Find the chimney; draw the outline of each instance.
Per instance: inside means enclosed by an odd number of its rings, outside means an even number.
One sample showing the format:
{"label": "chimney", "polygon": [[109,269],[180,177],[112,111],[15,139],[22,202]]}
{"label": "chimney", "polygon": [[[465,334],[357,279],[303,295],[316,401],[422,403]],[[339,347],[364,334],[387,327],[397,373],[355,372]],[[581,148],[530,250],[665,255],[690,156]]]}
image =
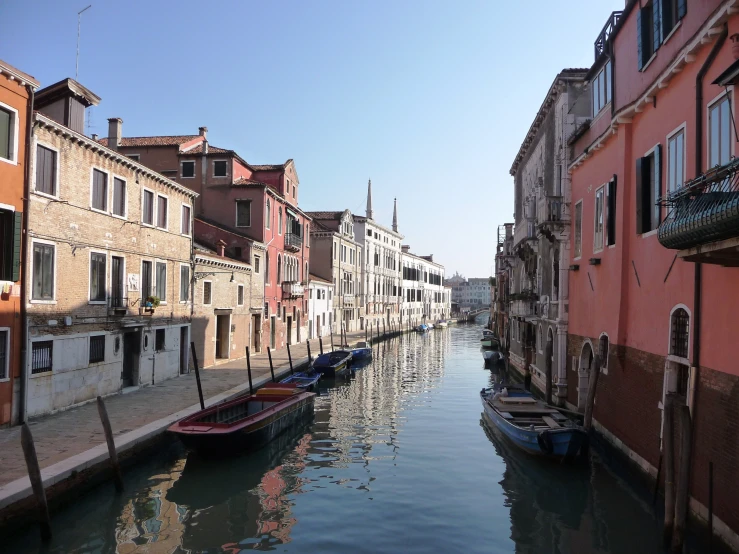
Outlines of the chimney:
{"label": "chimney", "polygon": [[94,141],[98,141],[99,138],[97,134],[93,133],[91,136],[92,140]]}
{"label": "chimney", "polygon": [[121,141],[122,126],[123,120],[120,118],[108,118],[109,125],[108,138],[108,147],[113,150],[117,150],[120,145]]}
{"label": "chimney", "polygon": [[405,253],[409,253],[410,249],[410,246],[408,245],[402,245],[401,248],[402,252]]}
{"label": "chimney", "polygon": [[199,135],[203,137],[205,139],[207,139],[207,134],[208,128],[204,126],[200,126],[202,127],[199,127]]}
{"label": "chimney", "polygon": [[225,252],[226,242],[222,240],[219,240],[217,244],[217,248],[218,254],[221,258],[225,256]]}

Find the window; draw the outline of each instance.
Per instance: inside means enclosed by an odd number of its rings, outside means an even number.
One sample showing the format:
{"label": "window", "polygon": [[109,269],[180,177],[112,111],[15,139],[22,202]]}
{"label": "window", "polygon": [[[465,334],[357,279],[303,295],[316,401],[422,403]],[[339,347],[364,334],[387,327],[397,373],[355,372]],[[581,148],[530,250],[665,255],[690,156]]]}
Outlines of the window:
{"label": "window", "polygon": [[154,193],[145,189],[143,192],[142,215],[142,223],[150,225],[153,225],[154,221]]}
{"label": "window", "polygon": [[125,258],[117,256],[112,256],[111,261],[111,307],[116,308],[122,308],[126,307],[125,290]]}
{"label": "window", "polygon": [[103,253],[92,252],[90,255],[90,294],[89,298],[91,302],[105,302],[106,298],[106,266],[107,256]]}
{"label": "window", "polygon": [[89,336],[89,364],[103,362],[105,357],[105,335],[98,335],[94,336]]}
{"label": "window", "polygon": [[265,252],[265,282],[268,287],[271,283],[270,282],[270,267],[269,263],[270,261],[268,252]]}
{"label": "window", "polygon": [[669,35],[679,22],[686,15],[687,0],[661,0],[661,25],[662,41],[666,40]]}
{"label": "window", "polygon": [[689,316],[686,310],[682,308],[678,308],[672,313],[671,318],[670,354],[682,358],[688,358],[689,346]]}
{"label": "window", "polygon": [[657,229],[660,223],[661,211],[658,201],[661,197],[661,146],[657,145],[650,154],[636,160],[636,188],[637,234],[642,234]]}
{"label": "window", "polygon": [[236,200],[236,227],[250,227],[251,223],[251,200]]}
{"label": "window", "polygon": [[278,234],[282,235],[283,227],[283,214],[281,206],[278,210]]}
{"label": "window", "polygon": [[32,300],[53,300],[54,296],[55,262],[55,246],[47,244],[34,243],[33,250],[33,273]]}
{"label": "window", "polygon": [[209,281],[203,281],[203,305],[210,305],[212,301],[212,289],[211,291],[212,283]]}
{"label": "window", "polygon": [[609,353],[609,339],[607,335],[602,334],[599,340],[599,355],[601,359],[601,368],[607,369],[608,365]]}
{"label": "window", "polygon": [[264,314],[266,318],[269,314],[269,303],[267,302],[265,302],[264,309]]}
{"label": "window", "polygon": [[157,205],[157,227],[164,229],[167,229],[168,211],[168,201],[166,197],[159,195]]}
{"label": "window", "polygon": [[[38,144],[36,155],[36,178],[35,191],[53,196],[57,196],[57,152]],[[0,110],[0,117],[2,114],[2,110]]]}
{"label": "window", "polygon": [[162,262],[156,262],[156,295],[162,303],[166,302],[167,271],[167,267],[166,263]]}
{"label": "window", "polygon": [[257,256],[255,256],[254,259],[254,270],[255,274],[259,274],[260,272],[260,258]]}
{"label": "window", "polygon": [[278,301],[277,304],[277,309],[276,314],[279,319],[281,316],[281,302]]}
{"label": "window", "polygon": [[603,249],[604,227],[603,210],[604,212],[604,199],[605,191],[604,187],[601,187],[595,191],[595,211],[594,234],[594,243],[593,247],[595,252],[599,251]]}
{"label": "window", "polygon": [[180,302],[187,302],[189,299],[190,273],[190,267],[187,265],[180,265]]}
{"label": "window", "polygon": [[21,243],[22,229],[22,212],[16,212],[8,210],[0,209],[0,280],[10,281],[15,282],[20,280]]}
{"label": "window", "polygon": [[638,69],[642,71],[651,58],[678,23],[686,15],[687,0],[651,0],[637,12],[637,37],[638,59]]}
{"label": "window", "polygon": [[165,348],[166,329],[155,329],[155,351],[163,351]]}
{"label": "window", "polygon": [[127,154],[127,158],[128,157],[133,160],[139,162],[140,160],[140,154]]}
{"label": "window", "polygon": [[0,104],[0,158],[4,159],[13,163],[16,163],[16,152],[17,130],[18,122],[16,110],[7,106]]}
{"label": "window", "polygon": [[266,208],[265,226],[268,231],[271,227],[271,203],[269,199],[267,199]]}
{"label": "window", "polygon": [[591,82],[591,88],[593,112],[594,117],[611,101],[611,92],[612,88],[611,75],[611,63],[610,59]]}
{"label": "window", "polygon": [[213,177],[226,177],[228,173],[227,170],[227,161],[223,160],[223,161],[213,161]]}
{"label": "window", "polygon": [[367,231],[367,235],[368,237],[372,237],[372,230],[368,229]]}
{"label": "window", "polygon": [[142,261],[141,286],[141,295],[142,301],[152,295],[152,261]]}
{"label": "window", "polygon": [[574,253],[574,257],[577,258],[581,257],[582,253],[582,200],[576,204],[575,209]]}
{"label": "window", "polygon": [[242,285],[238,285],[237,290],[237,305],[239,306],[243,306],[244,302],[244,286]]}
{"label": "window", "polygon": [[193,178],[195,175],[195,161],[181,161],[181,174],[182,178]]}
{"label": "window", "polygon": [[53,363],[53,341],[38,341],[32,343],[32,374],[37,374],[52,371]]}
{"label": "window", "polygon": [[114,178],[113,199],[112,213],[117,216],[124,217],[126,216],[126,182],[119,178]]}
{"label": "window", "polygon": [[107,181],[108,175],[100,170],[93,169],[92,182],[92,208],[96,210],[107,211],[107,202],[108,196]]}
{"label": "window", "polygon": [[9,349],[10,329],[0,329],[0,381],[9,378],[9,362],[10,354]]}
{"label": "window", "polygon": [[183,204],[181,212],[181,234],[186,235],[190,235],[191,207]]}
{"label": "window", "polygon": [[617,178],[615,174],[612,180],[607,184],[606,191],[606,243],[610,246],[616,244],[616,212]]}
{"label": "window", "polygon": [[684,180],[684,172],[685,168],[684,161],[684,130],[680,130],[668,139],[668,166],[667,187],[669,192],[673,192],[682,187]]}
{"label": "window", "polygon": [[731,127],[730,96],[727,95],[720,100],[712,105],[709,109],[709,168],[726,164],[730,161],[731,155]]}

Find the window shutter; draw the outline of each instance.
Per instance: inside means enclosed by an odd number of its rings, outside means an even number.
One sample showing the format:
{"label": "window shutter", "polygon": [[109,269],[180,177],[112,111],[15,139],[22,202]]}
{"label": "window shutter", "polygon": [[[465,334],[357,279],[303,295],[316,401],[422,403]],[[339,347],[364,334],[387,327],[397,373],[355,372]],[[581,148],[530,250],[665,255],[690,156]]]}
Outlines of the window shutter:
{"label": "window shutter", "polygon": [[615,244],[616,234],[616,205],[617,183],[617,177],[614,173],[613,179],[608,183],[607,216],[607,243],[609,246]]}
{"label": "window shutter", "polygon": [[675,21],[675,14],[673,14],[673,2],[670,0],[660,0],[661,8],[660,7],[662,40],[664,41],[665,39],[672,30],[673,21]]}
{"label": "window shutter", "polygon": [[653,0],[652,5],[653,46],[653,52],[657,52],[662,42],[662,0]]}
{"label": "window shutter", "polygon": [[682,19],[686,14],[687,3],[686,0],[677,0],[677,17],[678,19]]}
{"label": "window shutter", "polygon": [[11,279],[14,283],[20,280],[21,255],[22,237],[22,212],[14,211],[13,226],[12,261],[12,274]]}
{"label": "window shutter", "polygon": [[659,225],[661,221],[661,210],[659,202],[661,196],[662,186],[661,145],[657,145],[654,151],[653,158],[654,181],[653,202],[652,208],[654,211],[654,224],[651,229],[656,229]]}
{"label": "window shutter", "polygon": [[643,234],[643,220],[644,222],[643,213],[644,208],[643,205],[643,189],[644,182],[643,175],[645,166],[648,167],[648,161],[644,158],[637,158],[636,163],[636,185],[635,189],[636,195],[636,234]]}
{"label": "window shutter", "polygon": [[[638,68],[641,72],[644,64],[643,58],[642,23],[642,14],[640,9],[637,13],[637,58]],[[639,174],[638,170],[636,174]]]}

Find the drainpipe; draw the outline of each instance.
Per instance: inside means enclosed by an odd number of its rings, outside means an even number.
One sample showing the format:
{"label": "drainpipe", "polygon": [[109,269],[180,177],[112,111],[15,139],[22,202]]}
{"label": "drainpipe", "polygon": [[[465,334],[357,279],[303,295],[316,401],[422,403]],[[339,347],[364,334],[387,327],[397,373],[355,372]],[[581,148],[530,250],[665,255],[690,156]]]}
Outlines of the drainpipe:
{"label": "drainpipe", "polygon": [[[699,176],[702,172],[703,100],[703,83],[706,73],[712,65],[725,42],[728,35],[728,26],[724,23],[722,31],[696,77],[695,166],[695,177]],[[700,361],[700,346],[702,283],[702,266],[701,262],[695,262],[693,317],[693,375],[694,385],[691,392],[691,414],[695,420],[695,395],[699,381]]]}
{"label": "drainpipe", "polygon": [[22,230],[21,271],[20,314],[22,328],[21,345],[20,376],[20,386],[18,418],[18,424],[25,424],[27,408],[27,370],[28,348],[28,329],[26,304],[27,300],[27,288],[28,280],[27,273],[28,241],[28,229],[31,175],[30,171],[32,154],[31,149],[32,143],[35,95],[33,87],[27,83],[28,99],[27,122],[25,146],[25,164],[23,210],[24,212]]}

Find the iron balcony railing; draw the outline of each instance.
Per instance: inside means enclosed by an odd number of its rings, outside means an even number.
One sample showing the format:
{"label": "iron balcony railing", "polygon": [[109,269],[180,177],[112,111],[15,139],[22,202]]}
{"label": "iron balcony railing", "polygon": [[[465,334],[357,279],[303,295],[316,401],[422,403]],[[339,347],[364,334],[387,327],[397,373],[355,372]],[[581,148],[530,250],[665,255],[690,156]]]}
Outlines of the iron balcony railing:
{"label": "iron balcony railing", "polygon": [[302,247],[303,240],[301,236],[297,234],[293,233],[286,233],[285,236],[285,248],[289,250],[300,250]]}
{"label": "iron balcony railing", "polygon": [[661,203],[667,206],[669,211],[659,228],[659,242],[666,248],[678,250],[688,249],[705,244],[739,237],[739,157],[723,166],[717,166],[668,195]]}
{"label": "iron balcony railing", "polygon": [[537,209],[538,213],[537,218],[539,224],[552,223],[559,223],[564,220],[563,197],[559,196],[544,196],[539,199]]}
{"label": "iron balcony railing", "polygon": [[282,284],[283,298],[291,298],[300,297],[304,295],[305,286],[301,282],[287,281],[283,281]]}
{"label": "iron balcony railing", "polygon": [[623,13],[623,11],[613,11],[597,38],[594,45],[595,47],[595,61],[605,52],[607,44],[611,36]]}

